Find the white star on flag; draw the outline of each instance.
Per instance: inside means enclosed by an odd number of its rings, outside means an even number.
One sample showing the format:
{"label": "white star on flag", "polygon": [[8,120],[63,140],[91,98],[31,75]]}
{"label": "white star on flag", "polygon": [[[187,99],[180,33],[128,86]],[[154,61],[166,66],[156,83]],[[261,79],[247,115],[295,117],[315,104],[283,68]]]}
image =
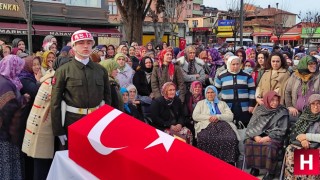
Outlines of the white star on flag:
{"label": "white star on flag", "polygon": [[155,146],[159,144],[163,144],[167,152],[169,151],[170,147],[171,147],[174,140],[174,137],[171,136],[157,129],[156,130],[157,134],[158,132],[159,138],[154,141],[145,148],[145,149]]}

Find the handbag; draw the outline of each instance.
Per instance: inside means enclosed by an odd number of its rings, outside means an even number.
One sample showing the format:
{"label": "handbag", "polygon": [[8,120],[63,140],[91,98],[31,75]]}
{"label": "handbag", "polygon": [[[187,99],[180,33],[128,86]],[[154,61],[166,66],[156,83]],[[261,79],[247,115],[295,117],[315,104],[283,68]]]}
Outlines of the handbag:
{"label": "handbag", "polygon": [[239,160],[243,160],[245,154],[244,151],[244,142],[246,135],[246,131],[247,129],[241,121],[238,121],[238,127],[237,125],[238,129],[237,130],[240,137],[240,140],[238,146],[240,154],[239,159]]}

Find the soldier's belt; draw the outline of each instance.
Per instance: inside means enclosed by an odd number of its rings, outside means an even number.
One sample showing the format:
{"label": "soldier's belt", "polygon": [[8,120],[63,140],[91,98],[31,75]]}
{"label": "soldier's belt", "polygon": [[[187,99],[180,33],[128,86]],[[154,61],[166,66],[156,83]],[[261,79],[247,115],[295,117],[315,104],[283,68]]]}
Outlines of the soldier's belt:
{"label": "soldier's belt", "polygon": [[77,108],[70,106],[67,105],[66,107],[66,111],[77,114],[86,115],[90,113],[99,108],[99,106],[92,108]]}

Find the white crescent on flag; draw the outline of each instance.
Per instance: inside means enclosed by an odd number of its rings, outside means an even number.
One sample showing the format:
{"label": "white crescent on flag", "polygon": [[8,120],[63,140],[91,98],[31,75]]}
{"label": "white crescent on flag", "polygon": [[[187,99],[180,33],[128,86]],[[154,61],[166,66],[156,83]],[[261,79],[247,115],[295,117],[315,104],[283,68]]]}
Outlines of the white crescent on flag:
{"label": "white crescent on flag", "polygon": [[103,132],[111,122],[119,116],[122,112],[116,109],[114,109],[111,111],[103,117],[100,121],[96,123],[92,129],[90,131],[87,137],[92,147],[99,153],[103,155],[107,155],[113,152],[113,151],[125,148],[127,147],[113,148],[105,146],[101,143],[101,135]]}

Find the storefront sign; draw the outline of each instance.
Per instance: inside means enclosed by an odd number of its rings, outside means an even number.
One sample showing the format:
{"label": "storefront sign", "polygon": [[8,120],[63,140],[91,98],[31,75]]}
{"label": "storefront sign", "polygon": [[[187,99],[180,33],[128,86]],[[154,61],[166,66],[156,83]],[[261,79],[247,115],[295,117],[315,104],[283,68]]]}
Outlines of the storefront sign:
{"label": "storefront sign", "polygon": [[57,36],[67,36],[71,37],[73,33],[71,32],[62,32],[52,31],[54,32],[49,32],[50,35]]}
{"label": "storefront sign", "polygon": [[0,16],[14,17],[25,18],[26,18],[25,8],[24,1],[20,0],[21,1],[11,0],[1,0],[0,7]]}
{"label": "storefront sign", "polygon": [[26,35],[27,34],[27,30],[21,30],[7,29],[0,29],[0,34],[6,34],[21,35]]}
{"label": "storefront sign", "polygon": [[232,26],[218,26],[218,30],[219,32],[222,31],[229,31],[227,32],[233,31],[233,30]]}
{"label": "storefront sign", "polygon": [[233,26],[235,22],[235,20],[219,20],[218,22],[218,26]]}
{"label": "storefront sign", "polygon": [[20,11],[20,9],[19,5],[15,4],[1,3],[0,4],[0,10],[15,11]]}

